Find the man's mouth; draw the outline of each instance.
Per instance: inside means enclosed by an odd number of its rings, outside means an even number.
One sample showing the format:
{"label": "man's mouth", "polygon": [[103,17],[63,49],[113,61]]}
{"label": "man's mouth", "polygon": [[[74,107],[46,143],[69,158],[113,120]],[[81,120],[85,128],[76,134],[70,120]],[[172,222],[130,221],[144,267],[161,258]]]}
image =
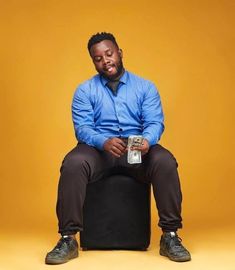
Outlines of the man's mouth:
{"label": "man's mouth", "polygon": [[104,71],[107,72],[112,72],[114,70],[114,66],[108,66],[104,68]]}

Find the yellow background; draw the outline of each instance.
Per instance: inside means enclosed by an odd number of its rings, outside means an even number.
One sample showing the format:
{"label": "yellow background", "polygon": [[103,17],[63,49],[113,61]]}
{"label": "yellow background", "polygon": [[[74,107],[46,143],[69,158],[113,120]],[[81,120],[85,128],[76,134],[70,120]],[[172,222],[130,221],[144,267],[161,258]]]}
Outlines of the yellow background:
{"label": "yellow background", "polygon": [[[234,123],[235,102],[234,97],[234,1],[228,0],[173,1],[168,0],[150,1],[125,0],[81,1],[44,1],[28,0],[14,1],[0,1],[1,42],[0,46],[1,58],[0,75],[1,89],[0,114],[1,118],[0,195],[0,233],[37,232],[57,234],[57,223],[55,208],[59,168],[64,155],[76,145],[71,117],[71,102],[74,91],[78,84],[96,73],[86,48],[89,37],[99,31],[109,31],[113,33],[124,53],[124,64],[127,69],[145,78],[152,80],[158,87],[162,99],[166,128],[160,144],[171,150],[178,160],[184,198],[183,203],[183,211],[184,225],[189,231],[194,228],[206,228],[224,227],[235,224],[234,211],[235,206],[234,193],[235,183],[234,174],[235,170]],[[157,216],[154,201],[152,201],[152,214],[153,238],[156,233],[155,229]]]}

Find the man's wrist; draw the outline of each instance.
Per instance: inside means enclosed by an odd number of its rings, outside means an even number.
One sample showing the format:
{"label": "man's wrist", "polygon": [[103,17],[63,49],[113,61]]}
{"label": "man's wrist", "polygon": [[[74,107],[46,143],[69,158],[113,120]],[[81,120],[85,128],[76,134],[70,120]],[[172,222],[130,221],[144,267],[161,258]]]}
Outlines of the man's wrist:
{"label": "man's wrist", "polygon": [[144,139],[148,144],[150,147],[150,141],[148,137],[143,136]]}
{"label": "man's wrist", "polygon": [[108,138],[102,135],[97,136],[94,140],[94,143],[96,147],[100,150],[104,150],[104,146],[105,142],[109,139]]}

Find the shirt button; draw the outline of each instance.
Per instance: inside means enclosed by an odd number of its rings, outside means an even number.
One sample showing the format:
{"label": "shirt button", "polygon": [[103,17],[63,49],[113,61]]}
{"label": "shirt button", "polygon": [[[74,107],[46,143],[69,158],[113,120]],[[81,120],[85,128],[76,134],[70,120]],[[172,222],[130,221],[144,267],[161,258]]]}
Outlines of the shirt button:
{"label": "shirt button", "polygon": [[122,131],[124,130],[121,128],[119,128],[120,133]]}

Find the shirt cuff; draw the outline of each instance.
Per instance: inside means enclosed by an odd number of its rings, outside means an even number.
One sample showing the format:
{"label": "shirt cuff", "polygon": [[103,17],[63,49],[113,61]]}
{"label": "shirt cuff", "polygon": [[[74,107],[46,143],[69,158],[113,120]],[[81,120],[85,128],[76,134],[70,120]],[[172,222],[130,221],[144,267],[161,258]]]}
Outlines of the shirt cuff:
{"label": "shirt cuff", "polygon": [[143,134],[144,140],[145,138],[148,142],[150,147],[151,146],[152,146],[156,144],[157,142],[158,141],[152,138],[150,137],[152,136],[146,135]]}
{"label": "shirt cuff", "polygon": [[102,135],[98,135],[93,138],[93,142],[94,146],[100,150],[104,150],[103,146],[105,142],[108,138]]}

